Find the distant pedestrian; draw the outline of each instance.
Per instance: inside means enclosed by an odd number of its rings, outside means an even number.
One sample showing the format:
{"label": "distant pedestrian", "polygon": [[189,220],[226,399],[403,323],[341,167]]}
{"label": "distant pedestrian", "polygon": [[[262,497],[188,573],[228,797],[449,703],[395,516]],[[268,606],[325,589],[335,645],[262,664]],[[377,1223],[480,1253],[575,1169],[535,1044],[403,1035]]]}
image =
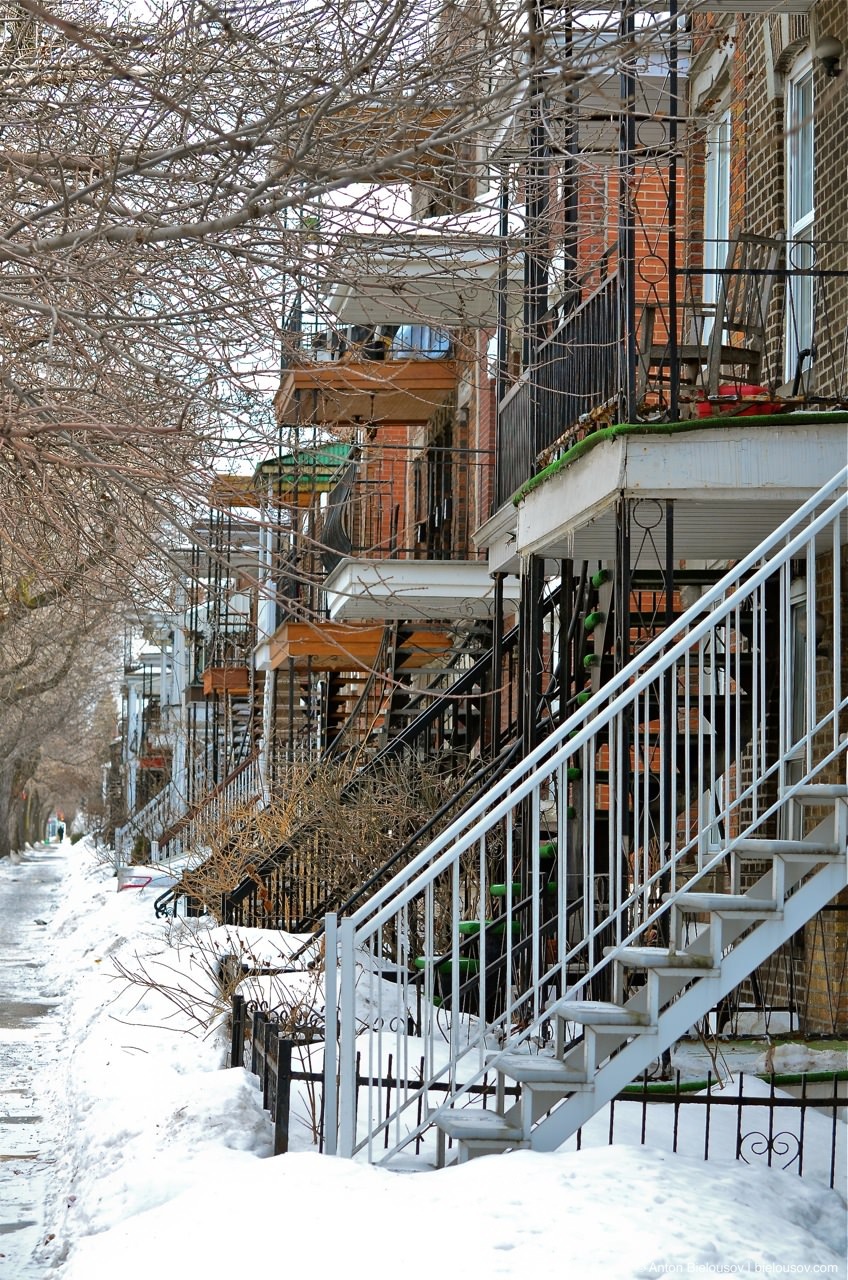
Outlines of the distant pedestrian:
{"label": "distant pedestrian", "polygon": [[58,842],[60,843],[63,841],[65,833],[65,826],[62,822],[57,825],[57,834]]}

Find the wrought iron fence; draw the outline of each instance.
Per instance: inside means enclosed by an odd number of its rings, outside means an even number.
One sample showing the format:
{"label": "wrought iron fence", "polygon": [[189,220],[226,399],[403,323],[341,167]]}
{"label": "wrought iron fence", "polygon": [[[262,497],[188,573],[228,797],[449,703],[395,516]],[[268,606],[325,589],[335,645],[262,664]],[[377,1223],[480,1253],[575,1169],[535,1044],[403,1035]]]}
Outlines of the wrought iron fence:
{"label": "wrought iron fence", "polygon": [[[656,1081],[647,1073],[620,1093],[591,1125],[577,1131],[564,1150],[627,1142],[655,1146],[689,1156],[764,1165],[815,1179],[845,1194],[848,1089],[848,1070],[824,1072],[759,1074],[741,1072],[734,1078],[722,1080],[709,1071],[705,1080],[683,1080],[678,1070],[670,1081]],[[323,1072],[311,1068],[311,1051],[304,1066],[298,1049],[323,1052],[323,1041],[316,1038],[323,1009],[310,1035],[291,1031],[280,1011],[257,1007],[238,993],[232,999],[230,1067],[242,1067],[257,1077],[274,1129],[274,1155],[288,1151],[293,1085],[302,1084],[308,1089],[314,1142],[321,1153],[325,1144]],[[377,1108],[390,1115],[394,1094],[425,1084],[425,1060],[404,1067],[390,1055],[377,1079],[356,1059],[356,1092],[377,1099]],[[519,1094],[519,1088],[500,1085],[494,1070],[480,1080],[469,1098],[486,1109]],[[417,1124],[420,1129],[426,1108],[437,1104],[448,1087],[445,1082],[435,1082],[419,1094]],[[411,1151],[420,1156],[425,1143],[419,1134]]]}

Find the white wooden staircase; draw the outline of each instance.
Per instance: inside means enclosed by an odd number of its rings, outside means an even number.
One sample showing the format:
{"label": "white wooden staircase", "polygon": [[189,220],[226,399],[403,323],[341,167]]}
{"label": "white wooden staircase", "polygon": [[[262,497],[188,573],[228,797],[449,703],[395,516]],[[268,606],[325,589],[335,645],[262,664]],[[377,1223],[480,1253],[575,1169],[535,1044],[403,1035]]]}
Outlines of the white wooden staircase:
{"label": "white wooden staircase", "polygon": [[[458,1159],[515,1148],[554,1150],[615,1096],[773,953],[845,887],[848,870],[848,785],[811,784],[796,789],[786,798],[787,807],[828,807],[830,814],[806,840],[745,838],[730,849],[733,881],[746,861],[771,863],[769,871],[745,892],[701,892],[687,886],[666,898],[672,941],[668,947],[626,945],[606,949],[606,957],[613,965],[616,1001],[560,999],[546,1010],[556,1029],[552,1052],[495,1054],[489,1064],[499,1077],[498,1108],[488,1110],[466,1107],[442,1111],[434,1117],[441,1134],[455,1140]],[[512,1081],[522,1086],[520,1100],[508,1110],[503,1110],[504,1084]],[[630,979],[637,971],[646,978],[634,994],[625,998]],[[692,921],[707,922],[687,941]],[[567,1048],[576,1028],[582,1028],[582,1036]]]}
{"label": "white wooden staircase", "polygon": [[[326,1030],[324,1095],[327,1151],[391,1163],[419,1150],[439,1163],[519,1147],[553,1150],[699,1021],[845,887],[848,868],[848,700],[843,657],[848,645],[843,586],[848,538],[847,467],[658,637],[349,918],[326,917]],[[479,1108],[480,1089],[494,1074],[499,1084],[495,1108]],[[362,1091],[358,1075],[364,1062],[371,1085]]]}

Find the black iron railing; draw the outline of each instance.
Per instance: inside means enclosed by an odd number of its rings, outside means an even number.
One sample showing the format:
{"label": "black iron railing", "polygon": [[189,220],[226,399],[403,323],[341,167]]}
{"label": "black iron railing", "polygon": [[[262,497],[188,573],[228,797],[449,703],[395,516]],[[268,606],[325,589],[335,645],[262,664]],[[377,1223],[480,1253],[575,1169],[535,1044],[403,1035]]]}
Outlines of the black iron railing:
{"label": "black iron railing", "polygon": [[509,499],[516,489],[533,474],[537,457],[575,429],[581,417],[608,409],[614,420],[618,410],[620,333],[618,277],[611,276],[569,315],[537,351],[531,365],[503,399],[499,408],[496,492],[498,507]]}
{"label": "black iron railing", "polygon": [[[640,1143],[705,1160],[736,1161],[779,1169],[844,1193],[845,1125],[841,1117],[847,1099],[848,1071],[773,1074],[739,1073],[734,1080],[722,1082],[710,1072],[702,1080],[683,1080],[678,1070],[669,1081],[661,1081],[647,1072],[613,1099],[605,1113],[576,1133],[570,1141],[578,1151],[585,1145],[631,1143],[638,1130]],[[292,1032],[288,1011],[261,1008],[238,993],[232,1000],[230,1065],[256,1075],[274,1126],[274,1154],[288,1151],[293,1094],[302,1093],[299,1112],[311,1128],[310,1138],[319,1151],[324,1150],[325,1128],[321,1039]],[[371,1079],[357,1058],[355,1089],[377,1091],[389,1116],[393,1091],[421,1088],[425,1080],[424,1062],[407,1064],[406,1070],[397,1069],[390,1057],[378,1080]],[[469,1095],[487,1109],[521,1093],[517,1086],[503,1086],[494,1070]],[[448,1087],[443,1081],[431,1084],[429,1106],[436,1108]],[[427,1101],[422,1091],[418,1121],[422,1121]],[[423,1148],[420,1136],[415,1143],[416,1155]]]}
{"label": "black iron railing", "polygon": [[[712,249],[724,265],[704,266],[704,243],[684,245],[681,257],[694,265],[677,267],[674,284],[666,264],[655,256],[633,269],[635,369],[625,370],[626,324],[619,276],[612,276],[563,319],[552,335],[540,345],[518,381],[508,391],[499,405],[496,506],[503,505],[538,468],[594,430],[632,416],[634,421],[666,421],[723,414],[752,415],[815,407],[848,407],[848,347],[846,341],[844,296],[848,285],[848,244],[739,234]],[[636,397],[629,401],[629,385]]]}
{"label": "black iron railing", "polygon": [[418,323],[399,325],[359,326],[342,325],[329,316],[304,315],[291,319],[283,330],[282,347],[282,367],[302,367],[309,364],[348,361],[382,361],[420,359],[440,359],[450,357],[452,350],[451,338],[446,331]]}
{"label": "black iron railing", "polygon": [[472,534],[482,521],[481,496],[493,463],[492,451],[433,444],[416,449],[405,444],[377,443],[363,446],[355,463],[341,478],[330,496],[330,505],[323,529],[324,558],[351,555],[379,558],[435,560],[461,560],[482,558],[472,542]]}

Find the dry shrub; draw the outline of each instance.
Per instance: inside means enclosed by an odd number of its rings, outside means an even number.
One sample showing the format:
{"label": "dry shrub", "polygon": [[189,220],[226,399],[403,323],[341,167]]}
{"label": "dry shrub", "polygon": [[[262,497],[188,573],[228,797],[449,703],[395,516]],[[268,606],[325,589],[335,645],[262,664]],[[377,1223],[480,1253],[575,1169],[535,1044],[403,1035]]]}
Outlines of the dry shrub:
{"label": "dry shrub", "polygon": [[[286,765],[278,776],[270,802],[260,810],[247,805],[228,810],[203,826],[198,839],[199,852],[182,877],[182,889],[220,919],[222,897],[252,879],[263,920],[268,927],[290,927],[288,922],[308,916],[310,906],[319,911],[341,904],[384,867],[386,863],[460,787],[463,777],[436,762],[401,757],[384,762],[378,776],[372,775],[351,786],[356,764],[340,762]],[[267,861],[284,845],[288,848],[272,869]],[[450,809],[436,825],[436,831],[453,819]],[[432,838],[433,830],[422,841]]]}

